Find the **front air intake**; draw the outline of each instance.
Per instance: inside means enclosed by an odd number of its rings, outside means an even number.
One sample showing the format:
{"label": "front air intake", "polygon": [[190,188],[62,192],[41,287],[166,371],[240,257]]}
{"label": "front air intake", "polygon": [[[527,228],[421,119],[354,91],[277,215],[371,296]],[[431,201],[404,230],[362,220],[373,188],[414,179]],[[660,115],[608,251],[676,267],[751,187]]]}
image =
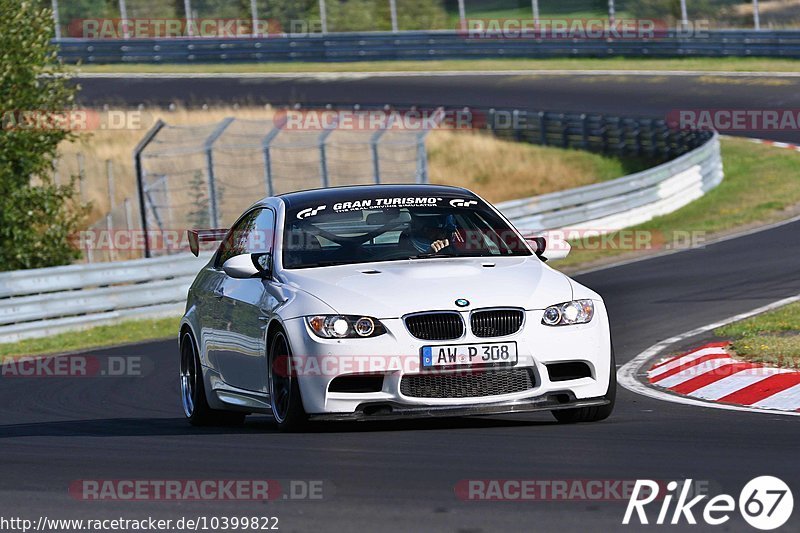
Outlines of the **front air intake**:
{"label": "front air intake", "polygon": [[493,309],[489,310],[478,310],[473,312],[470,319],[470,324],[473,334],[477,337],[486,338],[508,336],[518,332],[522,326],[524,318],[524,312],[520,309]]}
{"label": "front air intake", "polygon": [[463,336],[465,327],[461,315],[455,312],[431,312],[412,315],[405,317],[405,323],[410,334],[419,339],[428,341],[457,339]]}
{"label": "front air intake", "polygon": [[463,398],[493,396],[522,392],[532,389],[535,385],[535,380],[530,368],[509,368],[511,369],[467,371],[439,374],[416,374],[402,376],[400,390],[402,394],[409,397],[424,398]]}

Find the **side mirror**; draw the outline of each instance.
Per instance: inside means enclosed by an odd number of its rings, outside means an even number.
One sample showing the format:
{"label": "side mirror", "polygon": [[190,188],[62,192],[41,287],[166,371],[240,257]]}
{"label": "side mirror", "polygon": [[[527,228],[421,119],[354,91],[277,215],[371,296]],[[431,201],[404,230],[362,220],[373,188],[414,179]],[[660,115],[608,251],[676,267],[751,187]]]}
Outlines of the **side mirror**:
{"label": "side mirror", "polygon": [[567,257],[571,249],[570,245],[566,240],[554,238],[547,239],[544,237],[539,236],[537,237],[530,237],[526,239],[537,256],[543,261],[563,259]]}
{"label": "side mirror", "polygon": [[252,254],[243,254],[232,257],[225,261],[223,265],[223,269],[228,276],[236,279],[271,278],[271,253],[254,253]]}

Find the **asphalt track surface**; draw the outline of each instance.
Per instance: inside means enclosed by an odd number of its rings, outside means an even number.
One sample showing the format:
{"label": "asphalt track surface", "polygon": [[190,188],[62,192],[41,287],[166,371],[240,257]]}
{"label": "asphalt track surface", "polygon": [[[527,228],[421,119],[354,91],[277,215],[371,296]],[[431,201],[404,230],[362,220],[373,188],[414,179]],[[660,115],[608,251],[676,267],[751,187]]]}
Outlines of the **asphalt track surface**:
{"label": "asphalt track surface", "polygon": [[[78,78],[82,90],[78,101],[85,105],[127,105],[152,104],[165,106],[173,103],[194,106],[224,102],[255,105],[296,103],[413,104],[420,106],[504,106],[570,112],[590,112],[663,118],[672,111],[683,109],[800,109],[800,78],[752,76],[727,77],[719,75],[605,75],[589,74],[569,76],[559,75],[496,75],[398,76],[357,74],[351,77],[332,75],[328,78],[302,77],[234,76],[217,75],[195,79],[150,76],[130,79],[100,78]],[[761,132],[725,132],[784,141],[800,141],[798,130]]]}
{"label": "asphalt track surface", "polygon": [[[144,358],[145,376],[124,378],[0,378],[0,512],[5,516],[65,518],[219,516],[243,515],[278,516],[283,531],[587,531],[643,530],[642,526],[621,526],[625,502],[480,502],[459,500],[453,488],[466,479],[619,480],[642,478],[669,480],[691,478],[709,482],[712,494],[728,493],[736,497],[746,482],[759,475],[776,475],[788,483],[799,500],[800,463],[797,459],[800,426],[796,417],[727,411],[663,402],[620,390],[616,412],[604,423],[558,426],[547,413],[488,418],[323,425],[306,434],[278,434],[267,417],[252,417],[243,428],[194,429],[182,420],[178,396],[178,361],[175,341],[162,341],[93,352],[99,357],[127,355]],[[800,221],[691,250],[588,273],[576,279],[603,294],[609,309],[619,366],[654,343],[687,330],[800,293]],[[243,479],[324,480],[323,501],[280,500],[268,503],[233,501],[197,503],[153,502],[83,502],[71,497],[67,489],[77,479]],[[571,104],[576,110],[608,105],[614,91],[598,83],[596,104],[593,93]],[[728,523],[719,527],[693,526],[692,531],[753,531],[736,512]],[[349,94],[354,99],[384,90],[374,87]],[[626,110],[633,114],[647,107],[643,97]],[[798,510],[783,530],[798,531]],[[532,96],[517,88],[520,104]],[[568,86],[560,102],[570,102]],[[680,91],[660,89],[663,97]],[[779,99],[770,88],[763,93]]]}

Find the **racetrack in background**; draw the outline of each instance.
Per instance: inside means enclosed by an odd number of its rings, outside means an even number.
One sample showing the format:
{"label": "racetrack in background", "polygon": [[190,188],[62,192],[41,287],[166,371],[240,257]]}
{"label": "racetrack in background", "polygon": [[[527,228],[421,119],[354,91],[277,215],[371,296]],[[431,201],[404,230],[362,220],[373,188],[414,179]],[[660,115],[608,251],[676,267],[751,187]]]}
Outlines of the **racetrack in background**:
{"label": "racetrack in background", "polygon": [[[568,112],[590,112],[629,116],[664,118],[671,112],[682,109],[800,109],[800,77],[737,76],[731,77],[710,74],[664,75],[611,75],[605,74],[559,75],[489,74],[473,75],[462,73],[444,76],[376,75],[359,73],[349,76],[340,74],[322,77],[247,75],[226,76],[221,74],[192,78],[185,75],[174,77],[150,74],[113,77],[77,77],[82,89],[78,101],[82,106],[146,104],[164,106],[174,103],[190,106],[239,103],[256,105],[293,103],[384,104],[515,107]],[[791,142],[800,140],[800,133],[797,129],[778,131],[729,131],[724,133]]]}

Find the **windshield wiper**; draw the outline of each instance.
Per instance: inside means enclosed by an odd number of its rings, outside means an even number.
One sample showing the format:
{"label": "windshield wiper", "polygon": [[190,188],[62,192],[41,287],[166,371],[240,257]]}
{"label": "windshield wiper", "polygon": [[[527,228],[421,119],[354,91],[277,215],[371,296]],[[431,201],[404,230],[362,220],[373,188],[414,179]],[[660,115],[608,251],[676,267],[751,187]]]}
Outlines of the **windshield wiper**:
{"label": "windshield wiper", "polygon": [[432,253],[424,253],[416,255],[410,256],[407,258],[411,260],[418,259],[439,258],[456,257],[456,256],[444,254]]}
{"label": "windshield wiper", "polygon": [[294,268],[311,268],[318,267],[335,266],[340,265],[351,264],[351,261],[338,261],[331,260],[327,261],[322,261],[311,263],[304,263]]}
{"label": "windshield wiper", "polygon": [[442,258],[463,258],[486,257],[497,257],[499,256],[477,252],[476,252],[474,253],[443,254],[435,253],[424,253],[408,257],[408,259],[414,260],[415,259]]}

